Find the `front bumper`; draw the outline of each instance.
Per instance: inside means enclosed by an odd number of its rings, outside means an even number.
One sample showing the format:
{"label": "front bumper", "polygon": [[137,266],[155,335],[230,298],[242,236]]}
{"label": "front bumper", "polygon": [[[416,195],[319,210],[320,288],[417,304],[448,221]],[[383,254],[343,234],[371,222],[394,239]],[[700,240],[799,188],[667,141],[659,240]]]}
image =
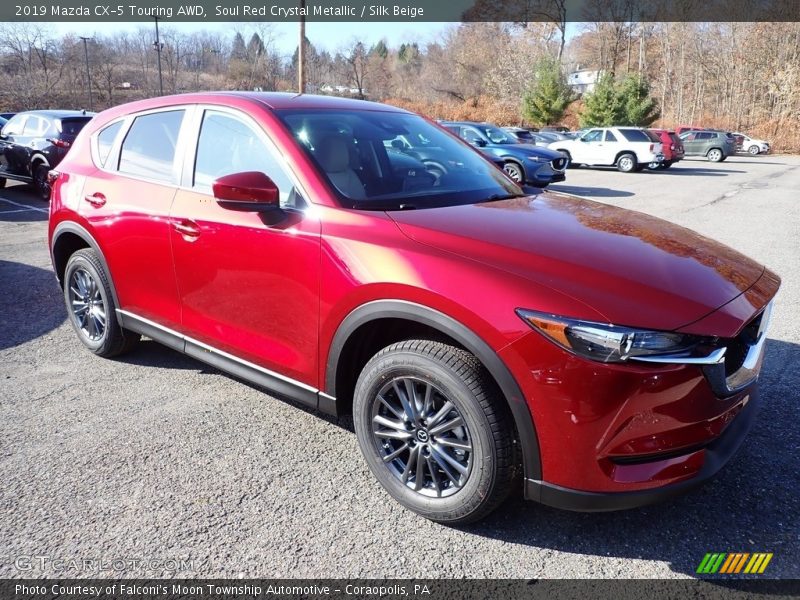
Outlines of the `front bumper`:
{"label": "front bumper", "polygon": [[622,510],[658,503],[678,496],[698,487],[714,477],[735,454],[754,423],[757,410],[758,395],[755,389],[748,397],[745,405],[737,416],[719,437],[705,446],[692,452],[662,461],[671,463],[667,468],[702,458],[702,467],[690,478],[657,488],[633,491],[611,492],[593,492],[568,488],[542,481],[525,479],[525,498],[550,506],[567,510],[590,512]]}

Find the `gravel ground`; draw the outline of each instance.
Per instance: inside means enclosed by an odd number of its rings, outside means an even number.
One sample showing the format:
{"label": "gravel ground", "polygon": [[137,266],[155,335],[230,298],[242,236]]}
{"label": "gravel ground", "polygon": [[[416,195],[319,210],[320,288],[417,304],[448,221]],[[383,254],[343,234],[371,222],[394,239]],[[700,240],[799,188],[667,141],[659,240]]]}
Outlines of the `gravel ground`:
{"label": "gravel ground", "polygon": [[739,453],[715,480],[694,493],[662,505],[618,513],[580,514],[558,511],[514,498],[483,523],[459,529],[432,524],[398,507],[373,480],[360,456],[350,420],[333,421],[282,401],[150,341],[122,360],[108,362],[81,349],[68,323],[46,250],[46,206],[22,185],[0,192],[0,576],[94,576],[94,571],[60,571],[55,563],[33,558],[30,572],[15,568],[14,559],[37,556],[59,559],[148,560],[146,567],[99,574],[108,576],[297,577],[691,577],[706,551],[775,552],[767,575],[800,578],[800,482],[798,478],[800,359],[800,284],[797,274],[800,264],[800,158],[779,156],[735,157],[721,164],[687,160],[664,173],[623,174],[608,170],[571,170],[565,183],[553,188],[661,216],[726,243],[763,262],[783,277],[762,375],[762,406],[757,423]]}

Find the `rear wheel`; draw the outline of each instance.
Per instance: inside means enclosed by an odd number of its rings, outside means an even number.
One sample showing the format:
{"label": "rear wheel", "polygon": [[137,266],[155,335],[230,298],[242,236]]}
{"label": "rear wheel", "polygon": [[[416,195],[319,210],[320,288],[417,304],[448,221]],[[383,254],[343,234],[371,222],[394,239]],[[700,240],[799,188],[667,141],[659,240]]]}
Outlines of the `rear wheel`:
{"label": "rear wheel", "polygon": [[618,157],[617,163],[617,167],[619,171],[624,172],[632,172],[636,169],[637,165],[637,160],[635,155],[631,153],[625,153]]}
{"label": "rear wheel", "polygon": [[373,474],[394,499],[407,508],[433,521],[450,524],[468,523],[480,519],[496,508],[509,494],[515,477],[514,428],[501,393],[478,360],[465,350],[442,343],[424,340],[411,340],[394,344],[380,351],[365,366],[357,382],[354,397],[354,422],[359,445]]}
{"label": "rear wheel", "polygon": [[721,162],[724,158],[724,154],[719,148],[713,148],[708,151],[707,155],[707,159],[712,162]]}
{"label": "rear wheel", "polygon": [[33,169],[33,181],[34,187],[42,199],[49,201],[51,192],[51,189],[48,180],[49,167],[42,163],[37,163]]}
{"label": "rear wheel", "polygon": [[66,266],[64,278],[64,297],[69,319],[81,342],[91,351],[99,356],[108,358],[128,352],[139,342],[140,335],[124,329],[119,325],[116,316],[116,307],[111,290],[109,278],[95,251],[87,248],[75,252],[69,259]]}

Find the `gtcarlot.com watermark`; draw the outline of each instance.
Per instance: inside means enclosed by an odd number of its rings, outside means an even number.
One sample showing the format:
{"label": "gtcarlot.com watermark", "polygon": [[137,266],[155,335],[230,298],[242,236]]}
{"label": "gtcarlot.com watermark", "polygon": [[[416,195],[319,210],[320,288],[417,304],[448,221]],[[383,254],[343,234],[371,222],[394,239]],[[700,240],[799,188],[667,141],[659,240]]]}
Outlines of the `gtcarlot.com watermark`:
{"label": "gtcarlot.com watermark", "polygon": [[195,559],[175,558],[114,558],[72,557],[66,558],[53,556],[45,554],[24,554],[15,556],[0,556],[0,565],[10,566],[18,571],[23,573],[44,572],[71,575],[94,575],[135,571],[163,573],[197,572],[199,564]]}

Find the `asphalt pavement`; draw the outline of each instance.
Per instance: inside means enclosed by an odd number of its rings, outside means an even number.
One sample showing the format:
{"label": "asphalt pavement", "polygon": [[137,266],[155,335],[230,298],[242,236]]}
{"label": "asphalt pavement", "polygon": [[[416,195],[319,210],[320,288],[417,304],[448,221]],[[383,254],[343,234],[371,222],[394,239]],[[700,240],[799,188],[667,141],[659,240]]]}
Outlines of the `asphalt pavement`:
{"label": "asphalt pavement", "polygon": [[[692,577],[706,552],[773,552],[766,576],[800,578],[800,480],[797,467],[800,447],[800,157],[742,156],[717,164],[689,159],[665,172],[625,174],[610,170],[570,169],[565,182],[552,188],[660,216],[722,241],[765,264],[782,276],[761,382],[762,404],[758,420],[739,453],[713,481],[693,493],[661,505],[617,513],[587,514],[563,512],[513,498],[483,523],[458,529],[433,524],[399,507],[373,479],[359,453],[351,420],[332,420],[283,401],[148,340],[121,360],[103,360],[83,350],[66,320],[63,301],[50,266],[46,242],[47,206],[23,185],[0,190],[0,577],[48,576],[321,577],[628,577],[637,578]],[[95,573],[101,559],[107,570]]]}

